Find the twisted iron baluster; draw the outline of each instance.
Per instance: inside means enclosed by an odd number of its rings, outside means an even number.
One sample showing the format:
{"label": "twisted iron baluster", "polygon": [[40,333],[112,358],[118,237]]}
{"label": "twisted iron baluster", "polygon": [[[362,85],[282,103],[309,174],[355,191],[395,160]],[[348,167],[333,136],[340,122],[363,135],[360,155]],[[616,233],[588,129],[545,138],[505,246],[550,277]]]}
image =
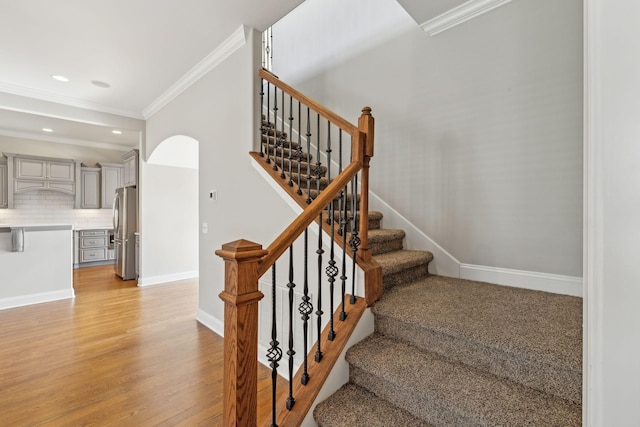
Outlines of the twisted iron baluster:
{"label": "twisted iron baluster", "polygon": [[281,154],[281,175],[280,175],[282,179],[286,178],[285,171],[284,161],[285,153],[286,139],[287,135],[284,130],[285,130],[285,113],[286,109],[285,104],[285,95],[284,91],[281,91],[282,97],[282,110],[283,110],[281,122],[282,123],[281,128],[281,132],[279,140],[280,144]]}
{"label": "twisted iron baluster", "polygon": [[349,239],[349,243],[352,250],[353,261],[352,270],[352,290],[350,300],[350,304],[355,304],[356,300],[355,293],[355,280],[356,260],[358,248],[361,243],[361,241],[358,235],[358,229],[359,223],[358,223],[357,200],[356,192],[358,180],[358,176],[357,174],[351,182],[352,186],[351,193],[352,198],[351,201],[351,238]]}
{"label": "twisted iron baluster", "polygon": [[291,410],[295,404],[295,400],[293,396],[293,379],[294,357],[295,353],[294,348],[293,322],[294,300],[294,289],[296,286],[294,282],[293,257],[293,243],[289,249],[289,282],[287,286],[289,290],[288,294],[289,298],[289,339],[288,343],[289,347],[287,353],[289,357],[289,395],[286,402],[286,409]]}
{"label": "twisted iron baluster", "polygon": [[279,365],[278,363],[282,357],[282,351],[279,347],[279,343],[277,340],[276,313],[276,267],[275,263],[272,267],[272,327],[270,348],[267,353],[267,359],[269,360],[272,371],[272,427],[277,427],[276,420],[276,403],[277,369]]}
{"label": "twisted iron baluster", "polygon": [[261,110],[260,119],[260,137],[259,135],[260,141],[259,140],[260,150],[260,154],[259,152],[260,157],[264,157],[263,143],[262,140],[263,136],[265,132],[265,126],[263,117],[262,113],[262,109],[264,106],[264,79],[261,79],[260,92],[260,96],[261,100],[260,105]]}
{"label": "twisted iron baluster", "polygon": [[[311,183],[311,160],[309,157],[307,160],[307,194],[308,196],[306,201],[308,205],[312,202],[310,189]],[[307,131],[306,135],[307,139],[307,150],[308,156],[310,153],[310,144],[312,133],[311,135],[310,118],[310,110],[307,106]]]}
{"label": "twisted iron baluster", "polygon": [[301,164],[303,157],[303,152],[301,142],[301,104],[298,100],[298,145],[296,148],[296,158],[298,163],[297,166],[297,171],[298,175],[297,184],[298,187],[297,192],[298,195],[302,195],[301,182]]}
{"label": "twisted iron baluster", "polygon": [[[292,139],[290,134],[289,137],[289,153],[288,157],[289,163],[289,172],[288,170],[289,178],[288,185],[292,187],[293,186],[292,175],[292,168],[293,150],[292,143],[293,145]],[[293,132],[293,119],[294,121],[293,112],[293,101],[292,96],[289,96],[290,103],[289,108],[290,106],[289,123],[289,133],[292,134]]]}
{"label": "twisted iron baluster", "polygon": [[[346,250],[347,234],[346,230],[347,220],[347,204],[345,198],[347,187],[345,186],[340,192],[338,197],[339,215],[339,229],[338,233],[342,238],[342,259],[341,274],[340,278],[341,282],[341,304],[340,321],[344,321],[347,316],[345,309],[346,282],[347,278],[346,273]],[[339,174],[341,174],[343,169],[343,150],[342,129],[339,129]]]}
{"label": "twisted iron baluster", "polygon": [[309,297],[308,274],[308,229],[305,229],[304,238],[304,275],[303,294],[302,301],[299,305],[299,310],[303,323],[303,369],[303,373],[301,378],[301,382],[304,386],[309,382],[308,366],[308,361],[307,357],[308,351],[308,322],[313,311],[313,306],[311,302],[311,298]]}
{"label": "twisted iron baluster", "polygon": [[274,86],[274,114],[273,133],[274,151],[273,170],[276,171],[278,170],[277,161],[277,152],[279,144],[279,140],[277,136],[277,123],[278,103],[277,88],[278,87]]}
{"label": "twisted iron baluster", "polygon": [[[328,278],[330,294],[330,309],[329,313],[330,317],[330,329],[328,337],[328,341],[333,341],[336,335],[334,327],[334,289],[335,279],[339,271],[336,265],[334,249],[335,245],[334,201],[332,200],[329,204],[329,222],[331,225],[331,234],[330,257],[326,271]],[[330,183],[331,155],[332,151],[331,146],[331,123],[328,121],[327,132],[327,147],[326,151],[327,155],[327,178]]]}
{"label": "twisted iron baluster", "polygon": [[270,109],[270,82],[267,81],[267,122],[266,145],[266,162],[267,164],[271,163],[270,156],[270,136],[271,132]]}
{"label": "twisted iron baluster", "polygon": [[[316,252],[318,255],[318,299],[316,315],[317,315],[317,349],[315,357],[315,362],[320,362],[323,356],[321,349],[322,313],[323,315],[322,306],[322,256],[324,252],[322,245],[322,240],[323,232],[322,230],[323,214],[320,210],[318,221],[319,226],[318,239],[318,248]],[[321,164],[320,159],[320,115],[317,113],[317,157],[315,170],[316,182],[316,187],[319,194],[320,188]]]}

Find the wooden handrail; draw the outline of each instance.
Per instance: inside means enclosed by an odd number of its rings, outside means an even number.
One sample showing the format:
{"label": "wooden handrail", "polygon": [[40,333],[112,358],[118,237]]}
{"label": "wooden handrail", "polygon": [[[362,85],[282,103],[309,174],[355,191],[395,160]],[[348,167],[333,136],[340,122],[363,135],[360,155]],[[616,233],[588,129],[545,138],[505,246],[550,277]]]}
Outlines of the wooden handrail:
{"label": "wooden handrail", "polygon": [[[303,211],[264,251],[261,245],[245,240],[240,240],[226,244],[215,253],[225,260],[225,290],[219,295],[225,304],[224,324],[225,338],[224,375],[224,426],[255,426],[257,405],[256,399],[258,304],[263,295],[258,288],[258,278],[267,272],[278,259],[309,226],[360,172],[362,177],[360,192],[360,212],[357,230],[361,244],[354,258],[364,273],[365,287],[365,302],[368,307],[380,297],[382,290],[382,268],[372,259],[368,246],[368,199],[369,163],[373,153],[373,139],[374,121],[369,107],[364,108],[356,126],[281,81],[268,71],[261,69],[259,73],[260,77],[307,106],[332,124],[351,136],[351,163],[308,205],[303,207]],[[340,325],[340,334],[336,344],[343,343],[326,353],[326,361],[315,368],[313,389],[299,392],[302,401],[294,412],[277,416],[287,424],[299,425],[341,350],[364,308],[365,303],[360,300],[358,310],[347,316],[348,321]],[[321,234],[325,223],[319,224]]]}
{"label": "wooden handrail", "polygon": [[281,233],[267,249],[268,254],[260,261],[258,268],[258,275],[260,276],[267,272],[274,263],[319,215],[347,184],[359,172],[362,164],[357,162],[352,162],[315,200]]}
{"label": "wooden handrail", "polygon": [[339,127],[352,136],[356,136],[359,130],[357,126],[354,125],[337,114],[298,91],[280,80],[275,75],[264,69],[260,69],[259,76],[264,79],[277,86],[281,90],[307,106],[335,125]]}

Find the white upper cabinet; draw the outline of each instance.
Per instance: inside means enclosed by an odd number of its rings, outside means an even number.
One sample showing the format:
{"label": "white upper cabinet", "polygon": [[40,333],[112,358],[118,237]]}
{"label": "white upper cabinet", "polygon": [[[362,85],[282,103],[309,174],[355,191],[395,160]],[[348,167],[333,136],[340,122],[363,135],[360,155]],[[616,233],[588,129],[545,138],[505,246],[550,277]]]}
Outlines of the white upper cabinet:
{"label": "white upper cabinet", "polygon": [[138,184],[138,150],[132,150],[122,156],[124,164],[124,182],[123,186],[134,186]]}
{"label": "white upper cabinet", "polygon": [[7,164],[5,160],[0,160],[0,208],[8,208],[8,169]]}
{"label": "white upper cabinet", "polygon": [[98,165],[101,169],[101,208],[106,209],[112,209],[115,195],[116,188],[123,187],[123,182],[124,166],[119,164],[103,163],[98,163]]}
{"label": "white upper cabinet", "polygon": [[86,209],[96,209],[100,208],[100,168],[94,168],[82,167],[81,172],[81,196],[80,207]]}

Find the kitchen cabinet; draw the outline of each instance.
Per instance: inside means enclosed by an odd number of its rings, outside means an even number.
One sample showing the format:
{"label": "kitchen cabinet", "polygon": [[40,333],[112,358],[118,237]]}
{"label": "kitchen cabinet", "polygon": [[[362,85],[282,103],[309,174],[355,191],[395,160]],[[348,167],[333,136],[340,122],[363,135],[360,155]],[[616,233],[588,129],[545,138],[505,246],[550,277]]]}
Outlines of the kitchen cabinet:
{"label": "kitchen cabinet", "polygon": [[124,164],[124,172],[123,174],[124,182],[123,186],[134,186],[138,184],[138,167],[139,155],[138,150],[132,150],[122,156]]}
{"label": "kitchen cabinet", "polygon": [[8,208],[8,168],[6,160],[0,160],[0,208]]}
{"label": "kitchen cabinet", "polygon": [[74,233],[75,241],[74,247],[76,247],[75,268],[86,266],[113,263],[113,257],[110,253],[114,250],[110,248],[110,230],[106,229],[93,229],[91,230],[81,230]]}
{"label": "kitchen cabinet", "polygon": [[123,187],[124,166],[120,164],[104,163],[97,163],[101,171],[101,208],[106,209],[112,209],[114,200],[115,190],[118,188]]}
{"label": "kitchen cabinet", "polygon": [[80,198],[76,187],[80,178],[80,161],[16,154],[4,153],[8,160],[7,188],[8,196],[8,207],[13,209],[13,194],[30,191],[41,190],[48,190],[60,192],[76,196],[77,206]]}
{"label": "kitchen cabinet", "polygon": [[80,185],[81,191],[80,208],[87,209],[96,209],[100,208],[100,172],[101,174],[100,168],[81,167],[81,181]]}

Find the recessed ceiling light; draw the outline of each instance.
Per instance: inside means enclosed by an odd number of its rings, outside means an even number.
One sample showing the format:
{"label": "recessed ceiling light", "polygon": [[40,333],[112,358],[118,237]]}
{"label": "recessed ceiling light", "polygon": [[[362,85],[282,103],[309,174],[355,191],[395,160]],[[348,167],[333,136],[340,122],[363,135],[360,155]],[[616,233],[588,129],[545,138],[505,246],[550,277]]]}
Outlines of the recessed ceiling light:
{"label": "recessed ceiling light", "polygon": [[69,82],[69,79],[64,76],[60,75],[51,75],[52,78],[58,81],[63,82]]}
{"label": "recessed ceiling light", "polygon": [[110,88],[111,85],[103,81],[96,80],[92,80],[91,83],[96,86],[102,88]]}
{"label": "recessed ceiling light", "polygon": [[122,131],[118,130],[112,130],[112,133],[118,135],[122,134]]}
{"label": "recessed ceiling light", "polygon": [[49,128],[42,128],[42,131],[47,132],[53,132],[53,129]]}

